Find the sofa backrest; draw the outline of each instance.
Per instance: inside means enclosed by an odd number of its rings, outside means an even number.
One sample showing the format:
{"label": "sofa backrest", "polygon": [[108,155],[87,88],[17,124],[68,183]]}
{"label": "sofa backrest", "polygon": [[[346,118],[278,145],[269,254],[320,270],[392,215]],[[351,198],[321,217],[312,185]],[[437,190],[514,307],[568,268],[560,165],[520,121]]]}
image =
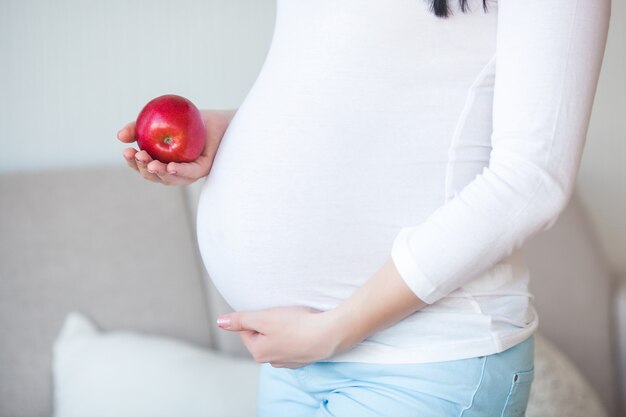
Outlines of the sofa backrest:
{"label": "sofa backrest", "polygon": [[2,174],[0,179],[0,417],[50,417],[52,404],[51,349],[66,313],[71,310],[83,311],[104,330],[125,329],[176,337],[203,346],[210,346],[210,332],[203,286],[191,236],[184,189],[147,182],[126,167]]}

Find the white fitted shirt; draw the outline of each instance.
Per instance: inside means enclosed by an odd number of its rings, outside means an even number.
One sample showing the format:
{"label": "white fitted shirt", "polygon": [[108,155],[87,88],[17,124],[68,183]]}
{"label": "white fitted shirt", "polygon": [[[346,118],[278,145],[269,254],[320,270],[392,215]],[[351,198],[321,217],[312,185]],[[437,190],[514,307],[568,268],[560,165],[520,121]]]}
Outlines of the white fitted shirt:
{"label": "white fitted shirt", "polygon": [[359,288],[391,257],[407,286],[429,305],[395,324],[373,334],[349,350],[324,360],[381,363],[413,363],[451,360],[498,353],[528,338],[537,328],[538,320],[527,285],[531,275],[520,249],[529,236],[552,227],[571,195],[583,150],[606,41],[611,0],[490,0],[485,14],[481,0],[468,0],[471,12],[462,14],[457,0],[447,0],[454,14],[445,20],[430,13],[427,0],[278,0],[275,27],[268,55],[255,82],[226,131],[202,189],[197,218],[198,245],[208,273],[224,299],[238,312],[281,306],[308,306],[322,310],[334,309]]}

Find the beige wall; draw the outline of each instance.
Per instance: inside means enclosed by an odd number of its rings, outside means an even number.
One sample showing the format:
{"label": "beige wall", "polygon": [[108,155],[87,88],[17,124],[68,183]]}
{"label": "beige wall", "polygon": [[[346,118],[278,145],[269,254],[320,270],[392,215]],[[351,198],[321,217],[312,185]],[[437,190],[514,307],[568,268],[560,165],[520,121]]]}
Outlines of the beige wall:
{"label": "beige wall", "polygon": [[[142,105],[155,96],[170,92],[184,95],[204,108],[226,108],[238,106],[251,86],[262,64],[271,38],[275,5],[273,0],[181,0],[176,2],[161,0],[0,0],[0,125],[2,129],[0,171],[7,171],[72,165],[121,164],[124,145],[116,141],[114,134],[122,124],[135,118]],[[626,184],[626,80],[626,3],[621,0],[613,0],[612,21],[604,64],[577,186],[597,228],[605,251],[615,266],[626,275]]]}
{"label": "beige wall", "polygon": [[612,10],[607,47],[594,105],[587,143],[581,164],[577,185],[587,209],[598,232],[605,252],[621,275],[626,279],[626,3],[622,0],[612,0]]}

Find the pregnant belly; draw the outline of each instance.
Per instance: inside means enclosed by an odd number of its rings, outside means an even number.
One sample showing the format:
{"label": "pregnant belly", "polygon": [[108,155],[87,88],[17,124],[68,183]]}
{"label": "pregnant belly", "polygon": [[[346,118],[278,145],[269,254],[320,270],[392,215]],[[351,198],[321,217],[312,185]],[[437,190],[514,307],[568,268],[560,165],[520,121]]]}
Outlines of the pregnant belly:
{"label": "pregnant belly", "polygon": [[[348,134],[337,129],[291,127],[282,120],[273,120],[269,117],[252,116],[242,107],[227,130],[201,192],[197,218],[198,243],[204,266],[217,289],[234,310],[251,310],[277,306],[302,305],[324,310],[333,308],[351,295],[389,258],[393,240],[402,226],[419,222],[442,201],[446,161],[420,164],[400,142],[391,147],[378,132],[370,130]],[[424,159],[433,158],[422,153]]]}
{"label": "pregnant belly", "polygon": [[[357,210],[359,199],[353,195],[339,194],[331,188],[323,190],[312,184],[299,184],[298,176],[281,175],[277,178],[266,174],[237,171],[236,175],[230,172],[217,175],[208,179],[204,185],[199,203],[197,223],[198,241],[204,264],[215,286],[227,302],[236,310],[250,310],[275,306],[304,305],[324,310],[332,308],[345,299],[357,288],[386,260],[395,231],[394,224],[375,223]],[[251,175],[250,182],[240,180]]]}

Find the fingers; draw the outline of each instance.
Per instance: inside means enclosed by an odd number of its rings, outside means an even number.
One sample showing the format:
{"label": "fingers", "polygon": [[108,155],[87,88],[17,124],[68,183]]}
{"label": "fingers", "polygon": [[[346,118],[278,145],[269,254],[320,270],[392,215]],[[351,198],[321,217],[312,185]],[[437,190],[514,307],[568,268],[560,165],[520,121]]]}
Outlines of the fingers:
{"label": "fingers", "polygon": [[202,155],[195,160],[196,161],[185,163],[180,163],[170,162],[167,166],[167,172],[175,174],[180,178],[183,178],[193,182],[204,176],[208,175],[211,166],[211,162],[208,156]]}
{"label": "fingers", "polygon": [[238,333],[241,339],[247,349],[253,357],[256,362],[261,363],[269,362],[273,368],[300,368],[305,366],[309,363],[289,362],[282,362],[274,360],[272,355],[268,350],[268,346],[263,346],[262,339],[265,336],[255,331],[249,330],[243,330]]}
{"label": "fingers", "polygon": [[134,157],[139,171],[142,176],[147,180],[154,182],[161,182],[160,178],[155,174],[148,171],[147,166],[153,160],[147,152],[143,150],[135,153]]}
{"label": "fingers", "polygon": [[138,172],[139,172],[135,158],[135,154],[137,153],[137,150],[131,147],[125,149],[123,153],[124,159],[125,159],[128,166]]}
{"label": "fingers", "polygon": [[166,185],[184,185],[193,182],[186,178],[180,177],[173,171],[169,169],[169,165],[161,162],[157,160],[152,160],[147,166],[148,172],[156,174],[162,183]]}
{"label": "fingers", "polygon": [[251,330],[242,330],[238,332],[243,343],[247,349],[253,357],[256,362],[260,363],[267,362],[269,358],[263,352],[262,346],[260,346],[256,343],[260,341],[258,338],[264,336],[259,333],[255,331]]}
{"label": "fingers", "polygon": [[163,163],[157,160],[153,160],[148,163],[146,167],[149,173],[151,173],[155,174],[160,178],[163,176],[167,175],[166,169],[166,165]]}
{"label": "fingers", "polygon": [[118,139],[123,142],[128,143],[135,141],[135,121],[127,123],[119,132],[118,130],[117,137]]}
{"label": "fingers", "polygon": [[307,364],[292,362],[283,362],[285,363],[277,362],[270,362],[270,365],[275,368],[288,368],[292,369],[301,368],[307,365]]}
{"label": "fingers", "polygon": [[195,181],[188,178],[178,176],[168,165],[153,159],[144,151],[138,151],[131,147],[124,149],[123,154],[128,166],[141,174],[146,179],[155,182],[159,182],[165,185],[186,185]]}

